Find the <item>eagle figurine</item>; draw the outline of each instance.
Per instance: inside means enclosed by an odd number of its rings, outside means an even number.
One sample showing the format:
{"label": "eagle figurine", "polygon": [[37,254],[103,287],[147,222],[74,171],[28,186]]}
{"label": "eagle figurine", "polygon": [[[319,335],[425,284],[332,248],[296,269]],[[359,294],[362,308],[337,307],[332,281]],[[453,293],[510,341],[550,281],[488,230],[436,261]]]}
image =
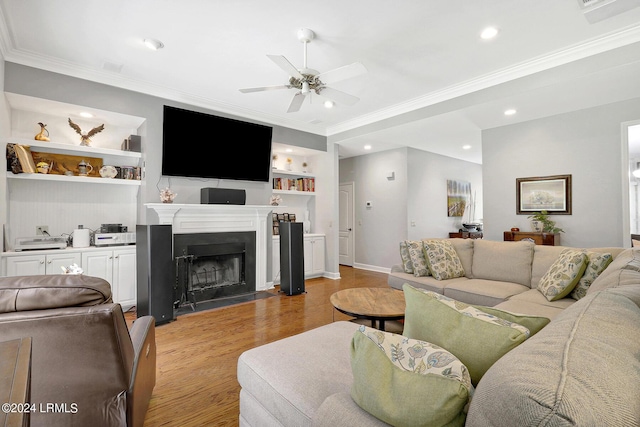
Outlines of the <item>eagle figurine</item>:
{"label": "eagle figurine", "polygon": [[85,134],[83,134],[81,128],[76,124],[69,118],[68,121],[69,125],[81,136],[81,146],[90,146],[90,142],[91,142],[90,138],[105,129],[103,124],[92,129]]}

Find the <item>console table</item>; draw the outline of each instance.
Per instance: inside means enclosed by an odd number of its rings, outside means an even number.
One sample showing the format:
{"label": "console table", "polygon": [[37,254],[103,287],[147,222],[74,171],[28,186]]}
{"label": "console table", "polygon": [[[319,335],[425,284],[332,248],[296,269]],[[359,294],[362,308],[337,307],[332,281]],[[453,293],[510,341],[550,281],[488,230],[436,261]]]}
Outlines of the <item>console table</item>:
{"label": "console table", "polygon": [[[23,338],[4,342],[0,342],[0,399],[2,404],[18,404],[30,403],[31,348],[31,338]],[[23,406],[13,408],[10,406],[8,411],[4,410],[0,413],[0,425],[13,427],[24,426],[29,426],[30,422],[29,411],[25,410]]]}
{"label": "console table", "polygon": [[552,234],[554,233],[536,232],[508,231],[504,231],[504,241],[521,241],[523,240],[530,241],[538,245],[560,246],[560,233]]}
{"label": "console table", "polygon": [[473,232],[463,231],[465,232],[460,231],[462,232],[450,232],[449,234],[449,238],[453,238],[474,239],[482,239],[483,237],[483,233],[481,232]]}

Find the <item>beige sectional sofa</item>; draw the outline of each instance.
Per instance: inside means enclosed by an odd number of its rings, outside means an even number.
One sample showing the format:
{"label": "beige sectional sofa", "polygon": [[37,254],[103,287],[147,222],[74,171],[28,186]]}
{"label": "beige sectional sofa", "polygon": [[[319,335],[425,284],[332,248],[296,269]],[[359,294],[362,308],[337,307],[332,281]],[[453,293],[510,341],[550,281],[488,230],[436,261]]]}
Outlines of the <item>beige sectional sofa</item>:
{"label": "beige sectional sofa", "polygon": [[[402,264],[393,265],[387,281],[391,287],[401,290],[405,282],[412,286],[432,291],[469,304],[492,306],[504,310],[523,314],[544,316],[551,319],[577,301],[570,296],[556,301],[548,301],[536,288],[542,277],[566,247],[536,245],[528,241],[506,242],[455,238],[457,239],[443,239],[451,242],[459,257],[466,276],[445,280],[437,280],[431,276],[417,277],[409,273],[405,273]],[[609,248],[588,248],[591,252],[610,253],[614,259],[624,248],[607,247]]]}
{"label": "beige sectional sofa", "polygon": [[[404,276],[395,272],[390,275],[390,284],[396,288],[396,279],[427,289],[439,290],[446,295],[475,304],[491,302],[505,310],[535,314],[547,313],[553,320],[539,332],[500,358],[484,375],[477,385],[466,416],[465,426],[640,426],[640,288],[640,249],[607,248],[616,258],[593,283],[583,299],[564,298],[555,303],[543,302],[535,296],[535,284],[557,257],[562,248],[535,246],[524,243],[478,241],[474,242],[455,241],[468,276],[440,283],[431,278]],[[241,388],[239,426],[384,426],[388,425],[359,407],[350,395],[354,380],[351,364],[352,339],[360,325],[349,322],[337,322],[246,351],[238,359],[238,378]],[[401,404],[403,390],[392,390],[391,394]],[[510,267],[507,260],[524,261]],[[481,260],[493,268],[478,265]]]}

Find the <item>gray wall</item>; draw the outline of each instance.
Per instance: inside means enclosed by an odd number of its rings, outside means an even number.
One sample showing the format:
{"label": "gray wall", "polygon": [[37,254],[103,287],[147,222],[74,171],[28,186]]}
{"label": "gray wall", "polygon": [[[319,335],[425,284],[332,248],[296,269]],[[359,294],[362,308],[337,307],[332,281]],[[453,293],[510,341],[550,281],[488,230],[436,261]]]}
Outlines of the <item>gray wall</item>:
{"label": "gray wall", "polygon": [[[339,161],[340,183],[355,182],[355,253],[354,266],[377,270],[384,270],[399,262],[399,242],[407,238],[416,239],[431,237],[448,237],[448,233],[459,229],[461,218],[447,218],[446,180],[451,179],[471,182],[472,191],[476,189],[479,202],[476,206],[477,218],[482,218],[482,165],[410,148],[403,148],[344,159]],[[367,200],[372,202],[372,208],[365,207]],[[395,175],[394,179],[387,178],[392,171]]]}
{"label": "gray wall", "polygon": [[565,232],[561,236],[561,244],[574,247],[629,246],[628,237],[623,235],[624,217],[629,215],[623,206],[623,174],[622,123],[640,118],[640,98],[498,128],[482,131],[485,238],[493,240],[503,240],[503,231],[516,227],[527,231],[531,229],[526,215],[516,215],[515,179],[521,177],[533,177],[566,174],[572,174],[572,215],[556,215],[552,217]]}
{"label": "gray wall", "polygon": [[[256,121],[144,94],[12,63],[6,61],[5,68],[4,91],[9,92],[110,111],[146,118],[146,122],[140,130],[143,137],[143,158],[146,162],[146,179],[141,188],[140,203],[159,202],[159,190],[169,185],[169,178],[161,177],[163,104],[252,122]],[[200,203],[200,188],[205,187],[241,188],[247,190],[247,204],[267,205],[271,194],[271,183],[258,183],[246,181],[170,178],[171,188],[178,193],[175,203]],[[273,125],[273,138],[274,142],[326,151],[326,137]],[[210,148],[207,141],[203,141],[200,147],[196,142],[190,145],[196,154]],[[138,218],[144,223],[145,216]]]}

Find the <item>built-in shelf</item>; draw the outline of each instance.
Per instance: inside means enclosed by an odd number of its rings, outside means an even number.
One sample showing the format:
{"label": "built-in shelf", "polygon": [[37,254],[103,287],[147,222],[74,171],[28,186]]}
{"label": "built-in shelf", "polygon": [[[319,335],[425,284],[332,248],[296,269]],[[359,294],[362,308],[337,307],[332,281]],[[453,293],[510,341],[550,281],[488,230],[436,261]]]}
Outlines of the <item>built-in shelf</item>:
{"label": "built-in shelf", "polygon": [[[273,190],[273,194],[304,195],[315,196],[315,176],[306,172],[292,171],[277,169],[273,169],[273,182],[272,186]],[[293,188],[304,188],[307,190],[297,190]]]}
{"label": "built-in shelf", "polygon": [[312,178],[316,177],[312,174],[307,172],[296,171],[292,171],[279,169],[272,169],[273,174],[284,175],[303,177]]}
{"label": "built-in shelf", "polygon": [[80,156],[85,155],[94,157],[100,155],[112,157],[116,157],[137,159],[141,159],[141,153],[121,150],[87,146],[75,145],[56,142],[51,142],[32,140],[20,138],[8,138],[5,142],[31,146],[31,151],[38,151],[43,152],[76,155]]}
{"label": "built-in shelf", "polygon": [[70,176],[53,174],[25,173],[15,174],[11,172],[7,172],[7,179],[16,179],[40,181],[78,182],[96,184],[119,185],[141,186],[141,180],[131,180],[111,178],[93,177]]}
{"label": "built-in shelf", "polygon": [[[309,191],[286,190],[278,190],[274,189],[275,190],[272,190],[273,194],[298,195],[309,196],[315,196],[315,192]],[[280,207],[282,206],[277,206]]]}

